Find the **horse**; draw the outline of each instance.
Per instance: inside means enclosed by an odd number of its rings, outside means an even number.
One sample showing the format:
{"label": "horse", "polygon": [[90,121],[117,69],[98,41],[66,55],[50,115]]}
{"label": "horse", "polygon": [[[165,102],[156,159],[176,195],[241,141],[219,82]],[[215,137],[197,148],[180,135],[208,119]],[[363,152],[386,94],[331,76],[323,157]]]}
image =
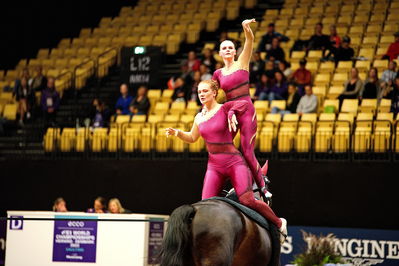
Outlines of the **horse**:
{"label": "horse", "polygon": [[268,231],[249,218],[236,208],[225,202],[220,200],[209,199],[205,201],[201,201],[194,204],[181,206],[173,211],[168,221],[168,227],[163,241],[162,250],[160,254],[161,266],[254,266],[279,265],[280,250],[280,246],[278,229],[271,223],[269,223],[270,230]]}

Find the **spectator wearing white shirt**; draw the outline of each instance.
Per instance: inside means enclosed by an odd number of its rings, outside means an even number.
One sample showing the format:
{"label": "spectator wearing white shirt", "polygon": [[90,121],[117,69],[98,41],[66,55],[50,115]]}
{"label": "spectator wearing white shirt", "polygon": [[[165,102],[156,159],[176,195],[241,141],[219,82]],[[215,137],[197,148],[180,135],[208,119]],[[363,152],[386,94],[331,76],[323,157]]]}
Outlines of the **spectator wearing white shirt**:
{"label": "spectator wearing white shirt", "polygon": [[304,113],[316,113],[317,109],[318,102],[317,98],[318,97],[313,94],[312,88],[310,85],[306,85],[305,88],[305,95],[301,97],[297,107],[296,112],[301,115]]}

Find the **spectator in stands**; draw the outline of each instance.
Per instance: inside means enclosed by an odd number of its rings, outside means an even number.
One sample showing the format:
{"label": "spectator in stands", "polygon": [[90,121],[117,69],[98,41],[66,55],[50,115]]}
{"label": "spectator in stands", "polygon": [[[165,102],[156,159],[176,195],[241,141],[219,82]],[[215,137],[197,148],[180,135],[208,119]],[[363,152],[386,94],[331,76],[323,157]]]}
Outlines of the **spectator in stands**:
{"label": "spectator in stands", "polygon": [[201,76],[201,81],[204,80],[208,80],[212,78],[212,73],[211,75],[207,66],[203,64],[201,64],[200,67],[199,72],[200,70]]}
{"label": "spectator in stands", "polygon": [[357,99],[361,90],[362,90],[363,86],[363,81],[360,79],[359,74],[357,68],[352,67],[350,74],[350,79],[345,82],[344,86],[344,90],[340,96],[338,98],[341,104],[344,99]]}
{"label": "spectator in stands", "polygon": [[392,86],[393,82],[395,79],[397,74],[396,70],[397,64],[395,61],[390,61],[389,64],[388,69],[384,71],[381,77],[382,84],[382,87],[386,88],[390,86]]}
{"label": "spectator in stands", "polygon": [[260,52],[254,52],[253,55],[253,59],[250,63],[249,69],[250,75],[250,82],[251,84],[255,84],[258,83],[260,77],[263,72],[264,72],[265,68],[265,62],[261,57]]}
{"label": "spectator in stands", "polygon": [[271,111],[271,113],[278,113],[283,114],[296,113],[297,107],[301,97],[298,93],[295,84],[290,83],[288,86],[288,94],[286,106],[286,110],[281,110],[277,107],[273,107],[273,108]]}
{"label": "spectator in stands", "polygon": [[330,41],[330,47],[338,49],[341,45],[341,39],[338,35],[337,30],[335,25],[331,25],[330,28],[330,37],[329,35]]}
{"label": "spectator in stands", "polygon": [[350,47],[350,41],[351,41],[350,37],[346,36],[344,36],[341,44],[338,48],[332,47],[331,51],[327,57],[332,54],[333,56],[334,61],[335,61],[337,65],[339,61],[348,61],[352,60],[354,56],[354,52],[353,48]]}
{"label": "spectator in stands", "polygon": [[95,99],[94,101],[95,103],[94,105],[96,109],[95,112],[94,117],[92,121],[92,125],[94,128],[101,127],[108,127],[111,115],[111,113],[109,109],[107,107],[104,102],[99,99]]}
{"label": "spectator in stands", "polygon": [[292,78],[293,72],[291,68],[290,69],[290,64],[288,62],[284,61],[280,61],[278,64],[278,69],[283,73],[287,80],[290,80]]}
{"label": "spectator in stands", "polygon": [[129,89],[127,84],[124,83],[120,85],[120,92],[121,96],[118,99],[115,106],[116,112],[119,115],[125,115],[129,114],[129,107],[131,102],[133,98],[129,94]]}
{"label": "spectator in stands", "polygon": [[386,55],[382,58],[384,59],[388,59],[391,61],[395,59],[399,59],[399,32],[394,33],[395,41],[389,46]]}
{"label": "spectator in stands", "polygon": [[360,97],[364,99],[374,99],[379,98],[381,91],[381,82],[378,77],[378,72],[377,68],[374,67],[369,70],[368,76],[365,82],[364,83],[362,90],[360,94]]}
{"label": "spectator in stands", "polygon": [[274,61],[270,60],[266,62],[266,66],[265,73],[270,79],[274,79],[274,77],[276,70],[275,66]]}
{"label": "spectator in stands", "polygon": [[184,63],[182,63],[181,66],[181,73],[180,77],[186,81],[186,82],[190,82],[191,81],[191,77],[192,73],[193,72],[189,71],[188,65]]}
{"label": "spectator in stands", "polygon": [[94,200],[94,204],[93,208],[90,208],[85,212],[90,213],[107,213],[107,203],[104,197],[98,197]]}
{"label": "spectator in stands", "polygon": [[275,74],[274,85],[271,89],[270,93],[269,94],[269,101],[278,100],[283,100],[287,99],[288,88],[288,84],[285,77],[283,73],[279,71],[276,71]]}
{"label": "spectator in stands", "polygon": [[18,102],[18,112],[20,116],[19,119],[19,123],[22,127],[24,125],[25,113],[28,120],[31,116],[30,112],[30,108],[32,101],[32,97],[34,100],[34,93],[28,83],[28,81],[26,77],[22,77],[19,83],[15,87],[14,96],[15,94],[16,99]]}
{"label": "spectator in stands", "polygon": [[384,98],[392,99],[391,100],[391,112],[393,112],[395,116],[396,115],[399,113],[399,76],[396,76],[396,77],[389,92],[385,95],[384,94]]}
{"label": "spectator in stands", "polygon": [[150,107],[150,102],[148,97],[147,96],[147,91],[148,93],[147,87],[143,86],[139,86],[137,93],[137,96],[131,101],[130,106],[130,113],[133,115],[147,115],[148,112]]}
{"label": "spectator in stands", "polygon": [[215,60],[211,49],[207,48],[206,47],[203,51],[203,56],[201,61],[201,65],[202,64],[206,65],[211,72],[214,72],[216,63],[216,60]]}
{"label": "spectator in stands", "polygon": [[42,67],[40,66],[38,66],[36,70],[36,74],[35,75],[32,79],[32,84],[31,86],[34,91],[41,91],[44,89],[45,89],[47,82],[47,78],[43,75],[42,71]]}
{"label": "spectator in stands", "polygon": [[323,52],[328,49],[330,49],[330,37],[322,33],[323,28],[323,24],[321,23],[317,23],[315,27],[315,33],[311,37],[308,44],[308,50],[322,50]]}
{"label": "spectator in stands", "polygon": [[52,209],[55,212],[68,212],[66,205],[66,201],[61,197],[60,197],[58,198],[54,201],[54,203]]}
{"label": "spectator in stands", "polygon": [[317,109],[318,102],[317,98],[318,97],[313,94],[311,85],[306,85],[305,88],[305,95],[301,97],[301,98],[298,104],[296,112],[301,115],[305,113],[316,113]]}
{"label": "spectator in stands", "polygon": [[279,38],[276,37],[272,39],[272,42],[271,47],[267,53],[266,58],[268,60],[276,61],[277,63],[280,61],[284,61],[285,59],[285,55],[284,50],[280,47],[280,43]]}
{"label": "spectator in stands", "polygon": [[269,98],[269,94],[271,91],[272,86],[273,88],[273,80],[268,77],[269,76],[264,73],[263,73],[260,78],[260,80],[257,84],[256,86],[256,90],[254,96],[254,100],[268,100]]}
{"label": "spectator in stands", "polygon": [[306,59],[301,59],[299,63],[299,69],[296,70],[293,74],[293,81],[296,85],[298,88],[298,93],[302,96],[305,94],[304,89],[304,88],[306,85],[310,85],[312,80],[312,76],[310,71],[306,69],[306,65],[307,63]]}
{"label": "spectator in stands", "polygon": [[201,105],[198,95],[198,91],[197,93],[199,83],[201,82],[201,74],[199,71],[195,71],[197,72],[194,72],[193,81],[191,85],[191,89],[189,93],[190,93],[189,98],[188,96],[189,101],[192,101],[197,102],[198,105]]}
{"label": "spectator in stands", "polygon": [[122,207],[122,205],[119,200],[120,199],[114,198],[113,198],[109,200],[108,207],[108,211],[111,213],[115,214],[130,213],[130,211]]}
{"label": "spectator in stands", "polygon": [[194,51],[190,51],[188,54],[188,59],[184,62],[187,66],[188,67],[188,71],[191,73],[195,71],[199,70],[201,63],[201,62],[198,58],[197,60],[196,53]]}
{"label": "spectator in stands", "polygon": [[56,91],[55,86],[55,78],[51,77],[48,77],[47,85],[46,89],[42,91],[41,100],[41,107],[43,112],[45,125],[46,127],[55,125],[56,112],[58,111],[60,102],[60,97],[58,92]]}
{"label": "spectator in stands", "polygon": [[188,86],[185,81],[180,77],[175,80],[171,82],[170,80],[169,83],[171,86],[170,88],[174,90],[174,92],[172,96],[172,99],[175,101],[186,101],[187,97],[189,97],[189,92],[191,88],[189,88],[189,84]]}
{"label": "spectator in stands", "polygon": [[290,39],[286,36],[282,35],[282,34],[275,31],[275,24],[273,23],[269,23],[268,26],[266,34],[262,36],[262,37],[257,49],[258,52],[268,52],[272,47],[272,42],[273,38],[279,38],[277,39],[281,42],[288,42],[289,40]]}

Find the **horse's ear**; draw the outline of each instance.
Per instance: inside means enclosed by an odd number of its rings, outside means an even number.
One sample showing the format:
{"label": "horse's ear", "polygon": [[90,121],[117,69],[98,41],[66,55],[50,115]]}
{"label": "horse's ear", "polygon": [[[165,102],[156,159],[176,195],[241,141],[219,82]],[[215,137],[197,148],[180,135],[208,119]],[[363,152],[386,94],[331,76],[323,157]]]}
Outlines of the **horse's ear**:
{"label": "horse's ear", "polygon": [[268,161],[267,159],[264,165],[261,169],[261,171],[262,175],[266,176],[268,171]]}

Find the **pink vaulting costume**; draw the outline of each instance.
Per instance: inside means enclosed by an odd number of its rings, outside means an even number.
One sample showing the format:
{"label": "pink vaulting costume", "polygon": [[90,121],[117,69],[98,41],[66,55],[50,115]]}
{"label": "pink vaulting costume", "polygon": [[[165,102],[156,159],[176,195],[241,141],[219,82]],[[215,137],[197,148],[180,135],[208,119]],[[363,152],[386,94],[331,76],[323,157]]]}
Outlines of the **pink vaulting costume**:
{"label": "pink vaulting costume", "polygon": [[225,92],[228,102],[239,100],[248,102],[248,109],[243,115],[238,118],[238,126],[240,130],[241,144],[241,150],[246,162],[247,163],[256,183],[259,188],[263,188],[265,185],[264,179],[262,177],[261,168],[255,156],[254,151],[257,129],[257,124],[256,113],[249,92],[249,71],[242,69],[237,70],[232,73],[227,75],[223,75],[221,69],[214,71],[212,79],[216,81]]}
{"label": "pink vaulting costume", "polygon": [[257,211],[266,218],[280,228],[281,226],[281,220],[277,217],[269,206],[264,202],[259,200],[255,200],[252,188],[252,176],[245,161],[240,153],[233,144],[234,133],[228,131],[227,119],[235,113],[238,121],[243,121],[242,117],[246,115],[251,108],[253,109],[253,105],[248,103],[248,101],[233,101],[226,103],[211,117],[198,125],[200,134],[205,141],[209,155],[207,170],[204,181],[202,195],[202,199],[218,196],[222,190],[225,181],[229,178],[236,192],[240,202],[244,205]]}

